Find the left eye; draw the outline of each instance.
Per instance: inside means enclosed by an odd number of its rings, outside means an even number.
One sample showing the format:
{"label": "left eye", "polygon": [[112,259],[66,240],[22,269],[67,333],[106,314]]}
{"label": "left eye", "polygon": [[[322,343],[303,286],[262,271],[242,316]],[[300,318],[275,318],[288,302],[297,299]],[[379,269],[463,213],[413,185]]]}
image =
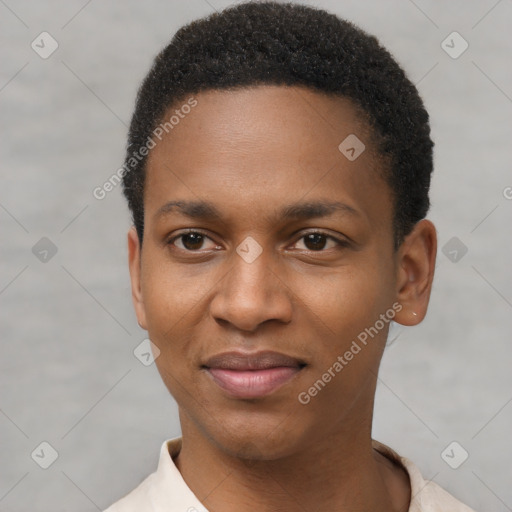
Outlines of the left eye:
{"label": "left eye", "polygon": [[[304,234],[299,240],[304,240],[304,244],[307,250],[316,251],[321,251],[327,248],[327,249],[338,246],[343,245],[341,241],[327,234],[318,232]],[[325,247],[327,246],[329,239],[334,246],[329,247]]]}

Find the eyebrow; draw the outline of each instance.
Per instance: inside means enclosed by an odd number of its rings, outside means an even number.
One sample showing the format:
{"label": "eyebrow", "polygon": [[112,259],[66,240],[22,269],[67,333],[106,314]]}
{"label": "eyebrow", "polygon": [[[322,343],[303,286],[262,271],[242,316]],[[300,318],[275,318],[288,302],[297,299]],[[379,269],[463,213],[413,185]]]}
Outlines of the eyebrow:
{"label": "eyebrow", "polygon": [[[277,219],[289,220],[293,219],[302,220],[313,218],[327,217],[337,212],[359,217],[361,213],[352,207],[344,203],[338,201],[318,200],[320,201],[301,202],[291,203],[284,206],[278,211],[276,218],[270,217],[269,220],[274,221]],[[155,221],[172,213],[178,213],[193,219],[206,220],[223,220],[222,214],[219,210],[213,203],[206,201],[191,201],[177,200],[168,202],[161,207],[154,215]]]}

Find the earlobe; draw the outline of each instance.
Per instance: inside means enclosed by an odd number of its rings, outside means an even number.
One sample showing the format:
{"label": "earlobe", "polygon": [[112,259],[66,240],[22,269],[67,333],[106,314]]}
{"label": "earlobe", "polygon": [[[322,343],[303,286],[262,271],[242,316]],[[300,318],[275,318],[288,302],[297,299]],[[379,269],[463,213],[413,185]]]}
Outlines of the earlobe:
{"label": "earlobe", "polygon": [[437,247],[437,237],[434,225],[428,220],[424,219],[416,224],[412,231],[405,239],[398,251],[397,290],[397,301],[402,305],[402,309],[396,315],[394,319],[397,323],[409,326],[419,324],[425,317],[427,310],[431,292],[435,266]]}
{"label": "earlobe", "polygon": [[129,269],[131,283],[132,299],[139,326],[147,331],[145,307],[143,298],[141,282],[141,248],[136,230],[133,225],[127,233]]}

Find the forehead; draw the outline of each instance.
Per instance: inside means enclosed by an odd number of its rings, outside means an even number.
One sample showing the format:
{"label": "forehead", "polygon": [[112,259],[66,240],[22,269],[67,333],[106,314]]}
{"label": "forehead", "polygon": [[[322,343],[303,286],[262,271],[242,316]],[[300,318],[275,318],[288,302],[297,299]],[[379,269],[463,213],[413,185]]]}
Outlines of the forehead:
{"label": "forehead", "polygon": [[[251,209],[260,213],[266,208],[274,210],[299,199],[310,200],[320,197],[341,202],[355,209],[364,209],[378,198],[384,206],[389,192],[381,177],[381,163],[371,141],[371,132],[359,110],[348,99],[324,95],[302,87],[259,86],[226,91],[205,91],[193,96],[198,104],[192,109],[180,110],[180,106],[187,103],[188,98],[170,108],[164,119],[181,112],[180,121],[174,124],[150,152],[146,168],[145,213],[147,220],[169,201],[182,199],[205,200],[225,208]],[[385,221],[379,211],[377,220]]]}
{"label": "forehead", "polygon": [[[198,148],[195,140],[206,132],[216,133],[215,143],[222,142],[222,148],[242,149],[241,142],[248,148],[249,141],[248,136],[252,137],[255,145],[264,143],[269,150],[272,141],[281,146],[283,152],[287,149],[293,149],[299,157],[304,142],[309,141],[324,150],[329,146],[331,151],[336,150],[343,136],[351,133],[368,142],[373,134],[367,123],[367,114],[348,98],[317,92],[305,87],[289,86],[261,85],[224,90],[208,90],[192,96],[182,98],[169,108],[160,126],[167,124],[166,132],[173,138],[164,136],[164,145],[180,146],[184,149]],[[189,130],[198,130],[195,137],[190,138]],[[197,105],[192,110],[188,105],[193,99]],[[283,139],[287,139],[288,144],[282,145]],[[324,139],[321,146],[319,138]]]}

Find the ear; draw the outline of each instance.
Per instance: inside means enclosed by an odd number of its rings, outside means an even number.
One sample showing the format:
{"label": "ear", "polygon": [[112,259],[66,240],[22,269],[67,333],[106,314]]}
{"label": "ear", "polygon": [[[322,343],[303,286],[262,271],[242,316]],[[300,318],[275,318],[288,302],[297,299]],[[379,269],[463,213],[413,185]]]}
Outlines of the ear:
{"label": "ear", "polygon": [[145,307],[141,287],[141,248],[136,230],[133,225],[128,232],[127,238],[128,244],[129,267],[132,293],[132,299],[139,325],[143,329],[147,330]]}
{"label": "ear", "polygon": [[397,273],[397,301],[402,305],[402,309],[395,315],[394,321],[403,325],[410,326],[419,324],[424,318],[426,314],[431,292],[435,266],[437,249],[437,237],[435,227],[429,220],[424,219],[417,223],[410,234],[406,237],[398,250]]}

